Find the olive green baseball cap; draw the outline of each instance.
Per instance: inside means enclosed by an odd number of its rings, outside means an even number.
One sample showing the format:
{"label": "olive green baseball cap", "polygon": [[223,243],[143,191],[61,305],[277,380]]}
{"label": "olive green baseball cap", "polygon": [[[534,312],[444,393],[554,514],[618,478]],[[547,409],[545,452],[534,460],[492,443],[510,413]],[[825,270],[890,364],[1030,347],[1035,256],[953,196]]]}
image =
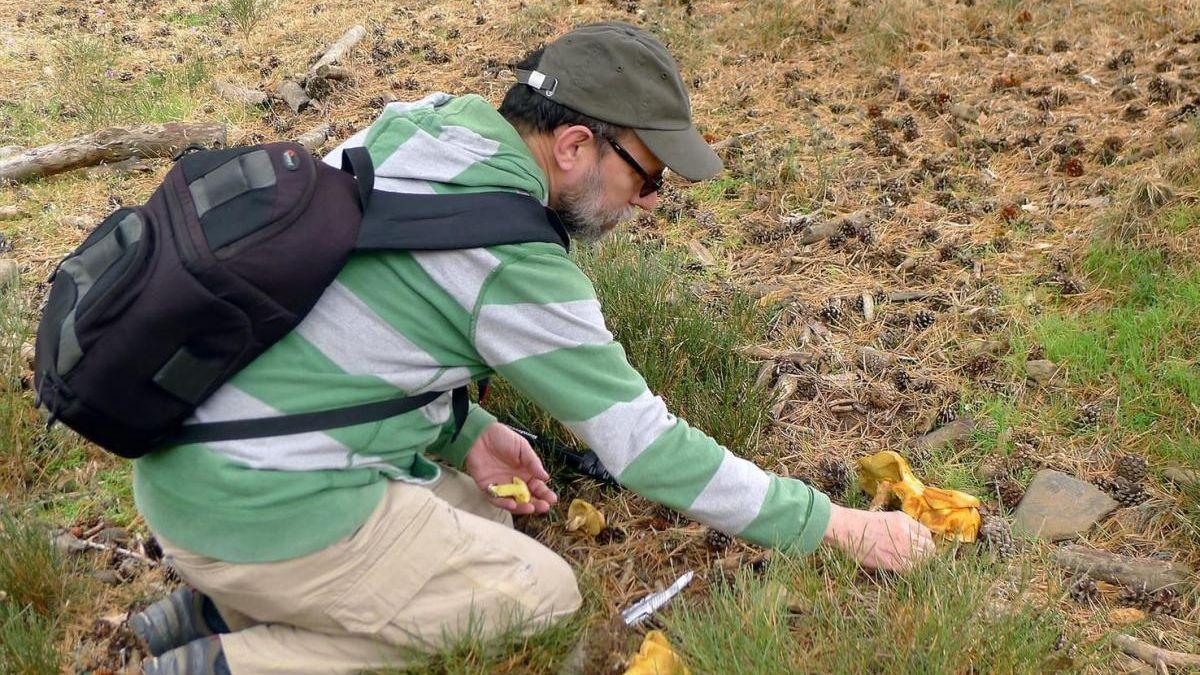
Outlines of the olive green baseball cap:
{"label": "olive green baseball cap", "polygon": [[604,22],[580,26],[547,45],[535,69],[516,71],[517,80],[551,100],[578,112],[608,123],[630,128],[661,161],[674,172],[693,182],[710,178],[723,169],[720,159],[692,124],[689,98],[675,62],[661,42],[646,30],[623,22]]}

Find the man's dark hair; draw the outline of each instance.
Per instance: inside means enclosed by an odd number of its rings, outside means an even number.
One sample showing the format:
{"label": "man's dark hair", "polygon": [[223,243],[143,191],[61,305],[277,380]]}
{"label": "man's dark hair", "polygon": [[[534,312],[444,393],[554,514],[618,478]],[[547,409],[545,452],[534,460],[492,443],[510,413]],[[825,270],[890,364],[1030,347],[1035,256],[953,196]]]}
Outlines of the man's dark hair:
{"label": "man's dark hair", "polygon": [[[497,111],[521,133],[549,133],[561,125],[581,125],[589,129],[598,138],[608,137],[616,138],[623,127],[605,122],[575,111],[552,101],[525,84],[518,83],[511,86]],[[515,65],[513,69],[534,70],[541,59],[545,48],[540,47],[527,54]],[[600,144],[601,152],[607,151],[607,144]]]}

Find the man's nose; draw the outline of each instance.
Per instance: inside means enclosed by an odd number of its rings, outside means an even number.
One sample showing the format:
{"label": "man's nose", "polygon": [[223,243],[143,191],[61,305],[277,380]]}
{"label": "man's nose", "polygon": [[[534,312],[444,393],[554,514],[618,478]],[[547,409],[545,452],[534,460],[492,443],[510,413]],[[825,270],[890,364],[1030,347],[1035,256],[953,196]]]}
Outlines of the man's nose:
{"label": "man's nose", "polygon": [[656,207],[659,197],[659,191],[643,197],[638,194],[630,203],[647,211],[651,211]]}

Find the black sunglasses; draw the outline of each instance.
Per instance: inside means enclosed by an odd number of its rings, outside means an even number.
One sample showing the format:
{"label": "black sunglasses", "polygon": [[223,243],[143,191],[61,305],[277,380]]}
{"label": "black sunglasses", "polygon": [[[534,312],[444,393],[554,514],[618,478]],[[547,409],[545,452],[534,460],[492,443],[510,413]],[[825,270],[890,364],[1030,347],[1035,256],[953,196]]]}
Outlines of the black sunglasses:
{"label": "black sunglasses", "polygon": [[629,152],[625,149],[614,139],[608,136],[604,136],[618,155],[636,171],[643,180],[643,183],[639,194],[642,199],[661,190],[664,179],[664,171],[659,171],[656,176],[652,176],[647,172],[643,168]]}

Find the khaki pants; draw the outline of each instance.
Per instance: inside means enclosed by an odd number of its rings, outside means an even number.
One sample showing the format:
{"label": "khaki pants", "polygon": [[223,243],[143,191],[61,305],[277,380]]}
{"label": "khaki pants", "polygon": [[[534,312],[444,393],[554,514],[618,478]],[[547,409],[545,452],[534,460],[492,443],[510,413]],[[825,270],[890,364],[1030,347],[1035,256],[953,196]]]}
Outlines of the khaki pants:
{"label": "khaki pants", "polygon": [[233,675],[268,673],[346,673],[374,667],[401,666],[411,650],[434,650],[466,632],[487,638],[515,628],[529,633],[577,610],[582,602],[572,570],[564,560],[538,542],[512,529],[511,515],[490,505],[468,475],[445,468],[440,479],[427,487],[392,481],[371,518],[355,534],[316,553],[285,561],[257,564],[232,564],[191,553],[165,541],[160,542],[181,577],[213,600],[233,632],[220,636]]}

